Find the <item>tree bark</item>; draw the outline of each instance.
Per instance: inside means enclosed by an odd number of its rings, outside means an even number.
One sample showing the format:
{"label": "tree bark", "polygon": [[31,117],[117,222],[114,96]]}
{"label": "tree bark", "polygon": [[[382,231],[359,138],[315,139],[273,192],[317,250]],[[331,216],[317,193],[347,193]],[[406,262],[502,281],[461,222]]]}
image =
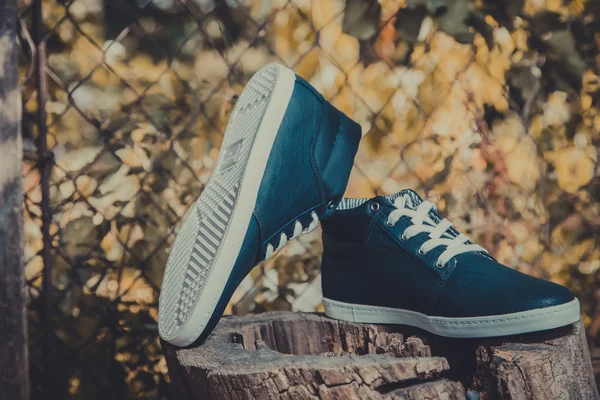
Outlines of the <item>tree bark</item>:
{"label": "tree bark", "polygon": [[25,292],[23,252],[23,203],[22,180],[22,144],[20,132],[21,112],[21,104],[19,84],[16,31],[18,17],[16,0],[0,0],[0,67],[0,344],[0,371],[0,399],[29,399],[29,379],[25,303]]}
{"label": "tree bark", "polygon": [[336,321],[317,314],[301,313],[267,313],[255,316],[223,318],[211,336],[203,344],[181,349],[162,342],[171,378],[171,385],[178,399],[375,399],[463,399],[468,395],[470,399],[598,399],[582,323],[552,331],[490,340],[441,338],[412,328]]}
{"label": "tree bark", "polygon": [[477,349],[477,362],[479,369],[479,385],[485,392],[490,394],[489,399],[598,399],[598,394],[584,328],[580,322],[571,326],[532,336],[528,335],[514,342],[485,342]]}

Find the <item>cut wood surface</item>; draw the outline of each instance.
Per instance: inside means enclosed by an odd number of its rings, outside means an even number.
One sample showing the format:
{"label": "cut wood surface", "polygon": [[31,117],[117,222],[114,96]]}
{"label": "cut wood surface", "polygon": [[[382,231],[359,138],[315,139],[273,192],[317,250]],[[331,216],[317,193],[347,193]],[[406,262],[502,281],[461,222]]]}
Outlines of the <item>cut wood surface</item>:
{"label": "cut wood surface", "polygon": [[211,336],[203,344],[181,349],[163,342],[173,390],[177,399],[403,399],[499,399],[594,399],[598,397],[583,328],[580,323],[553,331],[489,340],[465,340],[442,338],[411,328],[336,321],[318,314],[274,312],[252,316],[223,318]]}

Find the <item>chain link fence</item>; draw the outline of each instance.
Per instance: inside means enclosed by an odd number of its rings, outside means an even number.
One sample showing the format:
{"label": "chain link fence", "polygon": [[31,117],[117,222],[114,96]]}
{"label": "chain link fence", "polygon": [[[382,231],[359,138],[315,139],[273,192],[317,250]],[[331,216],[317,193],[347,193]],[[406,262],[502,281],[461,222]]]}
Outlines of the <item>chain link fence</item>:
{"label": "chain link fence", "polygon": [[[441,212],[501,261],[524,272],[565,284],[580,296],[592,344],[600,328],[599,286],[600,251],[597,234],[600,225],[598,145],[600,141],[599,9],[592,1],[486,0],[469,1],[385,0],[20,0],[21,77],[23,98],[25,247],[33,394],[40,398],[168,398],[167,371],[157,336],[157,302],[164,266],[178,226],[211,174],[230,112],[246,80],[265,63],[275,61],[287,65],[314,85],[330,101],[362,125],[364,135],[346,195],[368,197],[410,187],[436,202]],[[280,255],[254,269],[235,294],[226,313],[240,314],[273,310],[320,311],[320,235],[318,231],[290,243]]]}

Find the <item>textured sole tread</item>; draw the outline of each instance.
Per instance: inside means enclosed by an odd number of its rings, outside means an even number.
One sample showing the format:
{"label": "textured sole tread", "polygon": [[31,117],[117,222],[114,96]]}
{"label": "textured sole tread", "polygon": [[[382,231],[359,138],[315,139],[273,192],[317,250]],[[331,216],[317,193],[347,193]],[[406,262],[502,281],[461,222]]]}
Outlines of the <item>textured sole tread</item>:
{"label": "textured sole tread", "polygon": [[246,85],[235,106],[228,124],[215,168],[206,186],[185,220],[177,236],[167,263],[159,304],[159,329],[162,337],[168,340],[176,337],[183,326],[189,322],[199,299],[215,266],[215,262],[225,240],[237,202],[242,180],[246,170],[251,151],[279,76],[279,66],[269,65],[257,72]]}

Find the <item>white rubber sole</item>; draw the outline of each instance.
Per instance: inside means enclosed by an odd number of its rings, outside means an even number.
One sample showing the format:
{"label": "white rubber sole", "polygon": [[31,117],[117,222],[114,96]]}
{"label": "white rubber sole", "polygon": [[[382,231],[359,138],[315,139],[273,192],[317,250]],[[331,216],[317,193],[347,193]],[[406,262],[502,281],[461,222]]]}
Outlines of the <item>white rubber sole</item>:
{"label": "white rubber sole", "polygon": [[323,301],[326,315],[335,319],[356,322],[366,323],[407,325],[419,328],[441,336],[460,338],[471,338],[504,336],[546,330],[561,327],[577,322],[580,318],[580,305],[577,299],[561,305],[509,314],[481,317],[457,318],[435,317],[412,311],[383,307],[351,304],[324,298]]}
{"label": "white rubber sole", "polygon": [[278,64],[269,64],[258,71],[246,85],[235,106],[228,124],[215,168],[206,186],[181,227],[170,254],[164,276],[159,303],[159,333],[163,339],[177,346],[188,346],[201,335],[214,312],[236,261],[248,228],[260,186],[271,150],[292,95],[296,78],[294,72]]}

